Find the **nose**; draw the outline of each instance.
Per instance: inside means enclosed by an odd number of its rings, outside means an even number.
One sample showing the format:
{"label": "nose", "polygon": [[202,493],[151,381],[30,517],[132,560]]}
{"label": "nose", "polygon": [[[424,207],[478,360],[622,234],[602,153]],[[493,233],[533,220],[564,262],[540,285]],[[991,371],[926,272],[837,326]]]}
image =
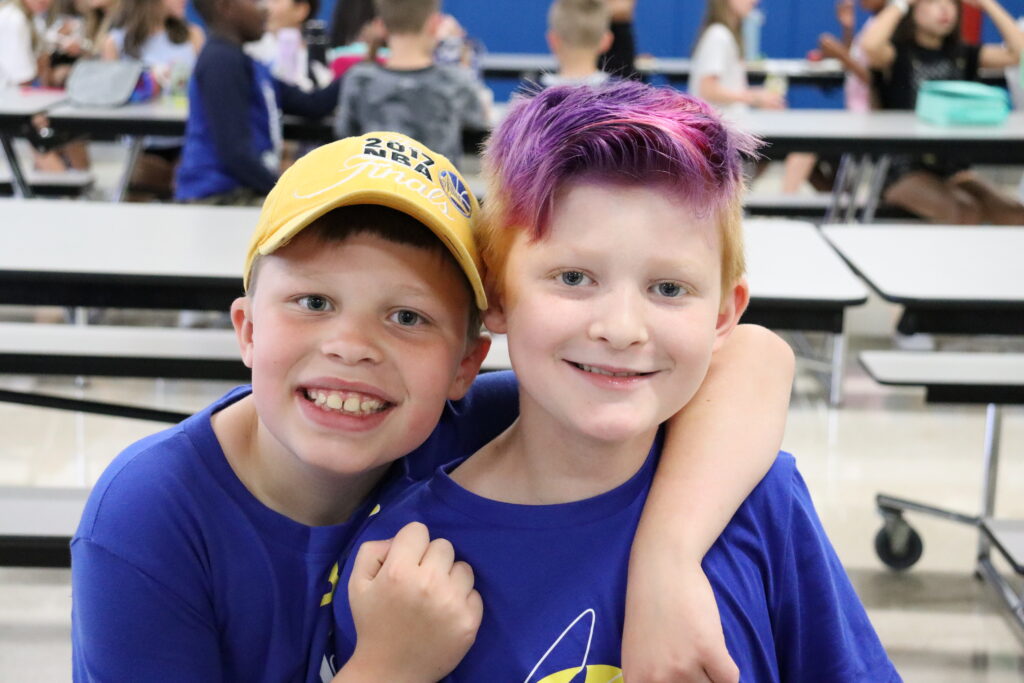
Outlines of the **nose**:
{"label": "nose", "polygon": [[382,360],[383,356],[382,350],[374,333],[374,326],[368,321],[364,321],[354,316],[339,316],[337,323],[327,330],[321,345],[322,352],[330,358],[345,365],[376,364]]}
{"label": "nose", "polygon": [[645,313],[646,302],[642,294],[626,287],[608,292],[599,303],[589,327],[589,335],[592,340],[604,342],[616,350],[623,350],[635,345],[642,345],[648,341],[649,335]]}

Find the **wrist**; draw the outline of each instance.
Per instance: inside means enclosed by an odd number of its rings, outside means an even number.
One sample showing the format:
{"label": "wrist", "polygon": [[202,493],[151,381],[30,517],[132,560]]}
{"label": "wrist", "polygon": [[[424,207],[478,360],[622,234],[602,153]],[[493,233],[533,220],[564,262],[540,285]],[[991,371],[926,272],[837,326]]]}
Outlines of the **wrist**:
{"label": "wrist", "polygon": [[897,9],[901,15],[905,15],[909,12],[910,4],[908,0],[888,0],[887,6],[892,7]]}
{"label": "wrist", "polygon": [[356,647],[356,650],[345,664],[332,679],[332,683],[377,683],[384,681],[399,683],[425,683],[425,681],[407,677],[386,664],[375,660],[373,656],[367,656]]}

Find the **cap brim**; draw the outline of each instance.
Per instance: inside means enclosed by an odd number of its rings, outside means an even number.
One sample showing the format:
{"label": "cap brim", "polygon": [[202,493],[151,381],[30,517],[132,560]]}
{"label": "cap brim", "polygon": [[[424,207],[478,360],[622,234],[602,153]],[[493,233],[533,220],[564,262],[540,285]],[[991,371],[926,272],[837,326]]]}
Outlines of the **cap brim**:
{"label": "cap brim", "polygon": [[455,259],[468,280],[473,290],[477,307],[481,310],[487,310],[487,297],[478,266],[469,252],[463,245],[458,237],[444,223],[415,203],[391,192],[382,191],[378,189],[363,189],[347,193],[330,202],[318,205],[313,209],[296,215],[275,231],[272,237],[259,246],[257,253],[263,256],[272,253],[287,243],[297,234],[315,220],[333,210],[346,206],[372,204],[394,209],[411,216],[431,230],[442,242]]}

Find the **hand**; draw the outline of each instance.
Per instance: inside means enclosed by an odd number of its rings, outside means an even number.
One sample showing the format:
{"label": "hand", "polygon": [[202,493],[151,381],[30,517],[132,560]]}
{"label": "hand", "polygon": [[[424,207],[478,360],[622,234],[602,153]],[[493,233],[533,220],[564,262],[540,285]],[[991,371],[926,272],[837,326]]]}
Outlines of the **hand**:
{"label": "hand", "polygon": [[786,102],[785,97],[775,92],[762,88],[751,88],[751,104],[757,108],[778,110],[786,108]]}
{"label": "hand", "polygon": [[681,569],[677,564],[661,570],[649,563],[641,567],[631,565],[631,571],[643,571],[644,577],[631,577],[627,600],[622,656],[624,680],[648,683],[738,683],[739,673],[726,648],[717,605],[709,582],[699,564],[695,562]]}
{"label": "hand", "polygon": [[610,11],[611,17],[613,21],[624,22],[633,21],[636,0],[608,0],[608,6]]}
{"label": "hand", "polygon": [[397,683],[429,683],[442,679],[454,669],[474,642],[482,616],[482,600],[475,589],[472,569],[464,562],[456,562],[452,544],[443,539],[430,540],[427,528],[422,523],[414,522],[404,526],[392,540],[363,543],[358,552],[348,587],[350,605],[357,633],[356,649],[345,669],[358,672],[367,680],[384,680]]}
{"label": "hand", "polygon": [[836,17],[841,27],[846,30],[852,31],[855,23],[855,9],[853,0],[840,0],[836,6]]}
{"label": "hand", "polygon": [[819,36],[819,48],[823,56],[833,58],[839,58],[847,52],[846,48],[840,40],[831,34],[826,33]]}
{"label": "hand", "polygon": [[441,19],[438,25],[435,37],[439,40],[444,40],[450,38],[459,38],[461,39],[466,37],[466,31],[461,25],[455,17],[449,14],[444,14]]}

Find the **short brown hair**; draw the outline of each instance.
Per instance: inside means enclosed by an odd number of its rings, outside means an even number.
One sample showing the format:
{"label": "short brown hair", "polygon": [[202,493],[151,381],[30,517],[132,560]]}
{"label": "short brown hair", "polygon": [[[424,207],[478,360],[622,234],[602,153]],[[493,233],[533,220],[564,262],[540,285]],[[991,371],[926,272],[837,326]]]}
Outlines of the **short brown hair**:
{"label": "short brown hair", "polygon": [[548,20],[549,28],[567,47],[597,49],[604,36],[610,29],[611,14],[606,0],[555,0],[549,9]]}
{"label": "short brown hair", "polygon": [[421,32],[431,15],[439,11],[440,7],[440,0],[374,0],[375,8],[387,31],[394,34],[413,34]]}

